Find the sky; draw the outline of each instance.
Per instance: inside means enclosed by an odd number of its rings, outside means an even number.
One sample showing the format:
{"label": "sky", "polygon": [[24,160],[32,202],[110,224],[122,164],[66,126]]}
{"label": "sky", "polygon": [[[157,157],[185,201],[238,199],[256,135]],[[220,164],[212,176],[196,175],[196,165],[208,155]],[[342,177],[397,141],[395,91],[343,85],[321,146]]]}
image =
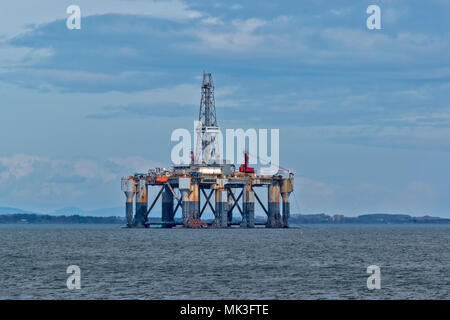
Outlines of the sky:
{"label": "sky", "polygon": [[[175,128],[191,128],[199,109],[201,77],[204,70],[213,73],[218,123],[223,128],[275,128],[280,130],[280,165],[295,171],[295,196],[292,200],[292,213],[319,213],[355,215],[381,212],[450,217],[450,23],[450,2],[445,0],[349,1],[306,0],[302,1],[245,1],[129,0],[87,1],[44,0],[31,6],[27,0],[17,0],[0,3],[0,205],[49,213],[60,208],[74,206],[89,210],[124,205],[125,197],[120,189],[120,178],[158,166],[170,167],[170,151],[175,144],[169,140]],[[66,8],[73,3],[81,8],[81,30],[68,30]],[[381,8],[381,30],[368,30],[366,8],[374,3]]]}

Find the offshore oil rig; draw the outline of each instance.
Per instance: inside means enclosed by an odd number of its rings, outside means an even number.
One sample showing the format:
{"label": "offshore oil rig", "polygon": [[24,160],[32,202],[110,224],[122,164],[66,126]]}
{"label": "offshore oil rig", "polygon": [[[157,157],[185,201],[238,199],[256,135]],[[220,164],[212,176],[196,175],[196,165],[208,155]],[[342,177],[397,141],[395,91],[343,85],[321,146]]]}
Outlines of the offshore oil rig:
{"label": "offshore oil rig", "polygon": [[[264,226],[268,228],[285,228],[289,227],[290,206],[289,197],[293,189],[293,172],[280,170],[276,175],[257,175],[254,169],[250,167],[248,153],[244,154],[245,160],[237,172],[235,165],[219,159],[216,136],[220,129],[217,124],[214,94],[214,87],[211,73],[203,73],[199,118],[199,125],[196,129],[197,143],[195,154],[191,150],[191,164],[185,164],[173,165],[172,169],[158,168],[149,169],[148,173],[131,176],[122,178],[121,183],[122,190],[126,197],[126,212],[127,228],[148,228],[152,225],[158,225],[163,228],[172,228],[180,225],[186,228],[226,228],[238,225],[242,228],[253,228],[257,226]],[[161,221],[150,222],[148,218],[150,213],[161,197]],[[266,222],[255,222],[255,198],[267,216]],[[256,188],[268,188],[268,202],[266,207],[256,192]],[[160,189],[153,202],[148,206],[149,186],[156,186]],[[201,219],[208,205],[214,215],[214,221],[209,223]],[[240,212],[241,218],[240,222],[233,222],[233,212],[236,208]],[[175,222],[175,216],[180,208],[182,220]],[[204,197],[204,204],[200,203],[202,193]],[[282,211],[280,214],[280,198],[282,202]],[[215,205],[210,204],[214,195]],[[238,203],[242,200],[242,206]]]}

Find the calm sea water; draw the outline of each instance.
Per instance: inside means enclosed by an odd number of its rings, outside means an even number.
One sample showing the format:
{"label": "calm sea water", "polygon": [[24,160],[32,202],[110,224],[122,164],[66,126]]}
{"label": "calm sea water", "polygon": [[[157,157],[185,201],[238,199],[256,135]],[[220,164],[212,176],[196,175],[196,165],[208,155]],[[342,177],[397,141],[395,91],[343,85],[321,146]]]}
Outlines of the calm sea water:
{"label": "calm sea water", "polygon": [[[355,299],[450,299],[450,226],[305,226],[298,229],[278,230],[263,229],[243,230],[198,230],[176,229],[129,230],[114,226],[0,225],[0,299]],[[366,270],[369,265],[378,265],[381,269],[381,289],[369,291],[366,285],[367,275]],[[81,290],[68,290],[66,268],[74,264],[81,268]]]}

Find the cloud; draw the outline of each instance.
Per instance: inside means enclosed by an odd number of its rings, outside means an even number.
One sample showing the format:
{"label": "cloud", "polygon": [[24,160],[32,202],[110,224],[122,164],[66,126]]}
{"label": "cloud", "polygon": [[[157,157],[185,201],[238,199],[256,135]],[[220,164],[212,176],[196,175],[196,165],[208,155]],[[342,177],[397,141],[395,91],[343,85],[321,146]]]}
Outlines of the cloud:
{"label": "cloud", "polygon": [[152,104],[133,104],[121,106],[108,106],[104,107],[102,112],[89,114],[85,117],[89,119],[100,120],[129,117],[138,118],[157,118],[161,117],[174,119],[179,117],[186,118],[194,118],[193,116],[197,110],[197,106],[192,105],[186,107],[170,104],[163,104],[159,103],[158,105]]}
{"label": "cloud", "polygon": [[263,19],[250,18],[245,20],[234,20],[227,24],[228,31],[216,30],[206,30],[202,29],[198,30],[192,30],[193,35],[199,40],[198,43],[187,44],[191,49],[198,47],[202,49],[223,50],[234,52],[245,52],[254,49],[264,41],[264,36],[253,33],[267,23]]}
{"label": "cloud", "polygon": [[[136,94],[127,95],[129,103],[120,105],[113,105],[103,106],[99,112],[89,113],[86,117],[90,119],[108,119],[125,117],[154,118],[164,117],[171,118],[195,118],[198,113],[198,107],[200,99],[200,84],[196,85],[190,84],[182,84],[173,87],[161,88],[157,88],[152,90],[142,91]],[[219,104],[227,104],[228,107],[232,107],[232,103],[229,99],[237,88],[231,86],[226,86],[221,89],[216,96],[222,102]]]}
{"label": "cloud", "polygon": [[[395,126],[391,126],[381,127],[373,126],[358,130],[356,127],[346,130],[346,132],[338,130],[331,135],[330,140],[340,143],[354,144],[358,145],[367,146],[384,147],[396,149],[426,149],[443,150],[450,148],[449,136],[450,138],[450,128],[444,128],[418,127],[414,126],[410,127],[399,128]],[[329,132],[334,129],[328,128]],[[337,132],[341,132],[340,136]]]}
{"label": "cloud", "polygon": [[0,175],[0,181],[4,182],[11,179],[17,180],[26,179],[33,175],[43,173],[45,170],[46,175],[41,177],[42,181],[51,181],[55,182],[64,180],[61,178],[65,175],[70,178],[67,180],[73,179],[78,180],[79,178],[90,179],[99,179],[105,182],[110,181],[116,177],[114,173],[109,171],[99,163],[95,161],[86,159],[76,160],[71,161],[67,160],[51,159],[34,155],[20,154],[15,154],[10,157],[0,157],[0,163],[4,168]]}
{"label": "cloud", "polygon": [[21,154],[17,154],[10,157],[0,157],[0,164],[2,164],[5,169],[0,173],[0,181],[4,181],[11,177],[19,179],[27,176],[33,171],[33,167],[36,162],[48,162],[47,159],[29,155]]}
{"label": "cloud", "polygon": [[338,9],[334,8],[330,10],[330,13],[336,16],[341,16],[346,15],[350,13],[350,8],[342,8]]}
{"label": "cloud", "polygon": [[6,72],[15,68],[31,66],[41,63],[49,59],[53,54],[53,50],[50,48],[39,48],[17,47],[5,44],[0,42],[0,74]]}
{"label": "cloud", "polygon": [[116,178],[116,174],[104,168],[95,161],[91,160],[86,160],[85,159],[76,161],[73,165],[74,173],[79,176],[88,179],[100,178],[103,182],[111,182]]}
{"label": "cloud", "polygon": [[130,170],[130,172],[135,172],[144,173],[148,172],[148,169],[156,167],[164,167],[164,164],[157,162],[152,161],[144,158],[142,157],[137,156],[133,157],[111,158],[108,160],[120,167],[126,168]]}
{"label": "cloud", "polygon": [[338,192],[339,188],[338,186],[330,184],[325,184],[325,183],[308,178],[304,177],[299,177],[297,183],[300,187],[298,192],[303,195],[307,194],[321,197],[329,197],[334,195]]}
{"label": "cloud", "polygon": [[[221,120],[235,120],[238,113],[250,123],[268,124],[278,127],[289,125],[323,128],[355,126],[356,133],[360,126],[371,129],[365,131],[370,136],[341,137],[340,130],[333,131],[337,135],[329,139],[358,143],[365,141],[376,144],[391,140],[370,135],[396,122],[399,126],[412,124],[400,119],[425,117],[430,112],[423,106],[432,105],[437,116],[426,124],[428,129],[447,125],[447,121],[437,119],[447,105],[441,105],[449,97],[445,85],[435,84],[419,86],[405,82],[400,86],[392,85],[392,80],[424,80],[445,82],[448,78],[447,65],[434,68],[418,67],[394,70],[384,63],[396,55],[403,56],[408,48],[408,60],[416,54],[424,54],[421,45],[430,45],[432,54],[444,52],[445,42],[438,44],[440,37],[422,34],[400,33],[396,35],[380,34],[373,35],[364,31],[345,28],[308,29],[296,27],[297,21],[289,16],[279,15],[271,19],[233,19],[204,31],[191,29],[190,25],[167,23],[159,24],[145,16],[107,15],[88,17],[86,24],[91,27],[86,35],[70,33],[53,23],[12,39],[9,43],[19,47],[33,46],[32,50],[48,50],[51,44],[51,53],[39,64],[19,67],[13,66],[0,72],[0,80],[23,87],[49,91],[95,93],[110,93],[102,97],[112,102],[94,106],[86,116],[91,119],[106,119],[132,117],[189,117],[195,114],[199,99],[198,83],[186,82],[185,74],[192,78],[191,68],[198,70],[199,62],[208,64],[218,57],[223,57],[218,74],[231,74],[236,56],[252,55],[245,67],[251,70],[218,85],[216,99]],[[183,68],[172,67],[167,61],[183,61]],[[90,48],[79,52],[79,56],[73,54],[73,47]],[[284,36],[275,36],[286,28],[290,30]],[[398,137],[397,142],[408,141],[407,137]],[[176,50],[187,46],[190,50],[180,52]],[[440,141],[420,144],[441,145]],[[412,92],[422,95],[420,99],[414,98]],[[294,62],[286,55],[297,56]],[[117,92],[127,93],[118,98]],[[292,40],[297,35],[299,44]],[[366,84],[364,88],[361,84],[361,78]],[[431,139],[438,134],[428,134]],[[94,101],[94,95],[87,101]],[[381,58],[383,65],[378,67]]]}
{"label": "cloud", "polygon": [[[203,13],[192,8],[186,1],[180,0],[131,0],[127,1],[117,0],[100,0],[96,1],[84,0],[79,0],[75,3],[81,8],[82,19],[97,15],[114,14],[143,15],[153,18],[177,22],[181,22],[201,18]],[[64,0],[47,0],[31,10],[24,10],[29,4],[27,0],[16,0],[16,1],[2,4],[2,9],[0,12],[0,32],[9,37],[13,36],[17,34],[53,21],[67,18],[66,9],[74,1]],[[60,26],[65,26],[63,21]],[[82,28],[86,28],[83,23]]]}
{"label": "cloud", "polygon": [[140,91],[148,88],[149,83],[155,83],[157,79],[161,77],[161,73],[153,72],[139,72],[137,71],[123,72],[119,74],[111,74],[99,72],[92,72],[71,70],[51,69],[34,69],[23,67],[22,68],[10,71],[6,71],[0,72],[0,80],[26,88],[33,88],[41,90],[59,90],[62,92],[97,92],[120,91],[131,92]]}
{"label": "cloud", "polygon": [[[53,208],[69,204],[74,205],[80,202],[101,205],[100,202],[107,206],[112,203],[119,204],[121,199],[120,194],[120,178],[136,172],[146,172],[151,167],[162,164],[136,156],[122,158],[116,157],[101,160],[83,159],[74,159],[68,160],[56,159],[24,154],[15,154],[10,156],[0,158],[0,202],[16,204],[19,208],[24,205],[40,207]],[[111,194],[105,194],[106,189]]]}
{"label": "cloud", "polygon": [[[13,50],[22,51],[18,58],[14,58],[15,63],[8,62],[8,68],[0,68],[0,81],[11,83],[28,88],[82,92],[104,92],[113,91],[134,92],[155,87],[165,82],[180,83],[183,76],[206,65],[214,65],[225,70],[236,65],[240,59],[248,59],[246,66],[250,72],[259,73],[267,69],[276,72],[306,71],[312,73],[336,73],[345,74],[353,72],[362,77],[361,71],[380,73],[388,70],[402,77],[412,73],[420,74],[423,70],[435,70],[448,68],[448,60],[443,53],[450,51],[450,37],[446,34],[435,34],[400,30],[396,33],[371,32],[362,28],[330,26],[326,24],[307,26],[301,18],[283,14],[274,15],[270,18],[251,17],[243,18],[227,18],[205,13],[196,18],[181,20],[156,19],[144,13],[134,15],[126,10],[123,14],[114,14],[106,10],[100,15],[89,15],[83,18],[83,28],[75,32],[62,27],[63,19],[34,26],[26,32],[9,39],[3,46],[6,55]],[[172,65],[172,61],[182,61],[182,68]],[[187,7],[182,2],[176,1],[180,8]]]}
{"label": "cloud", "polygon": [[201,20],[202,23],[208,25],[221,25],[224,23],[219,18],[215,17],[208,17]]}

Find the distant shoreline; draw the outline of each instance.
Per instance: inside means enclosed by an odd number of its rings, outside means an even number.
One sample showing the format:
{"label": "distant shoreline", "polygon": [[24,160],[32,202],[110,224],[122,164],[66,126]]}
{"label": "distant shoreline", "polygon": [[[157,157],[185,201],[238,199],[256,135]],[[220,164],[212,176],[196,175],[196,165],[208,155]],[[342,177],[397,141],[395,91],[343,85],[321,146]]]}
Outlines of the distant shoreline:
{"label": "distant shoreline", "polygon": [[[450,224],[450,219],[444,218],[426,216],[420,217],[413,217],[408,215],[392,214],[368,214],[355,217],[348,217],[341,215],[329,216],[331,215],[321,214],[312,214],[306,215],[292,214],[288,222],[293,225],[314,224],[346,225],[351,224],[365,225],[372,224]],[[58,216],[42,214],[24,213],[18,213],[14,214],[0,214],[0,224],[107,224],[126,225],[126,218],[116,216],[104,217],[72,215],[66,216],[64,215]],[[265,218],[260,216],[256,216],[255,221],[260,222],[264,222]],[[160,218],[149,217],[150,222],[160,221]]]}
{"label": "distant shoreline", "polygon": [[292,224],[450,224],[450,219],[430,216],[415,217],[404,214],[388,214],[384,213],[366,214],[355,217],[347,217],[343,215],[334,215],[332,216],[323,213],[319,214],[302,215],[298,214],[291,215],[289,222]]}
{"label": "distant shoreline", "polygon": [[43,214],[23,213],[19,213],[15,214],[4,214],[0,215],[0,224],[125,224],[125,219],[120,217],[104,217],[84,216],[76,215],[64,216],[66,215],[59,216],[47,215]]}

